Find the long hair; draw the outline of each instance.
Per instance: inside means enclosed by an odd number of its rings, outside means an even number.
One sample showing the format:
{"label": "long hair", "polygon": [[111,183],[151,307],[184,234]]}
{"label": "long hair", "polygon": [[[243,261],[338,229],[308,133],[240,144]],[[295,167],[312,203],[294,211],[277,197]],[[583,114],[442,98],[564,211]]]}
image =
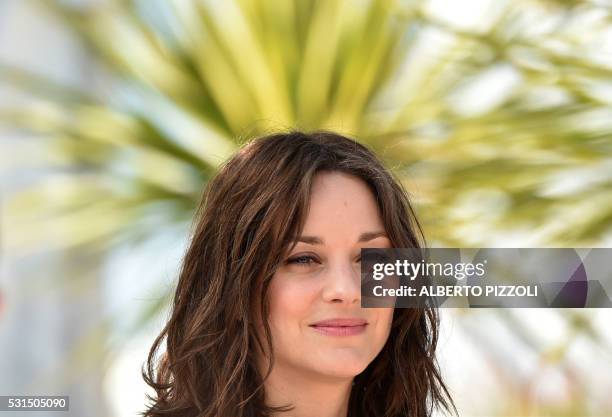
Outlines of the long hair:
{"label": "long hair", "polygon": [[[218,173],[207,185],[195,216],[192,238],[183,260],[169,320],[154,342],[142,371],[143,378],[155,391],[142,415],[146,417],[265,417],[287,408],[274,408],[264,404],[264,380],[272,369],[273,355],[271,334],[267,320],[263,320],[265,341],[257,336],[255,314],[268,318],[267,290],[271,279],[295,237],[301,232],[306,219],[314,175],[322,171],[338,171],[358,177],[368,185],[376,199],[385,229],[393,247],[423,247],[425,241],[421,228],[402,186],[367,147],[352,139],[327,131],[309,133],[295,132],[275,134],[252,140],[223,165]],[[434,308],[395,309],[390,334],[382,350],[363,372],[354,378],[348,409],[348,417],[429,417],[434,408],[456,409],[441,376],[435,356],[439,324],[438,311]],[[262,376],[257,368],[256,353],[263,350],[264,341],[272,355],[268,373]],[[165,339],[166,351],[157,355]]]}

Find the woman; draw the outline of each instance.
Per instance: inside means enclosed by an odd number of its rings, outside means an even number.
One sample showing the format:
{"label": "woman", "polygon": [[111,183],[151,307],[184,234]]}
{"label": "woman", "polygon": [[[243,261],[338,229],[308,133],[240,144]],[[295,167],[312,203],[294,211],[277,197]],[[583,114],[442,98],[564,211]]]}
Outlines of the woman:
{"label": "woman", "polygon": [[[455,407],[441,378],[434,354],[437,342],[438,318],[435,309],[360,308],[360,248],[419,247],[424,244],[420,226],[402,188],[367,148],[353,140],[331,132],[293,133],[266,136],[247,144],[227,162],[208,185],[196,216],[195,231],[183,262],[170,319],[152,346],[143,378],[157,393],[143,416],[202,417],[250,417],[273,416],[308,417],[428,417],[439,404],[448,411]],[[158,359],[155,355],[166,338],[166,352]]]}

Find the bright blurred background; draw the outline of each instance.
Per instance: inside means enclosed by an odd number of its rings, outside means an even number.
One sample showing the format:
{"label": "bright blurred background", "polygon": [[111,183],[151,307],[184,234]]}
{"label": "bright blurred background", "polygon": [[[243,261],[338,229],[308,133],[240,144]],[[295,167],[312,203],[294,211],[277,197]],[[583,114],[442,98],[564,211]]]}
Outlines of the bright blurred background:
{"label": "bright blurred background", "polygon": [[[164,321],[197,198],[219,164],[249,137],[287,128],[326,128],[352,135],[375,149],[406,183],[432,247],[612,247],[612,1],[440,0],[421,1],[259,0],[222,1],[158,0],[109,0],[87,1],[1,0],[0,9],[0,395],[70,395],[70,416],[131,417],[143,410],[145,388],[139,368]],[[462,416],[612,416],[612,311],[603,309],[443,309],[440,361]]]}

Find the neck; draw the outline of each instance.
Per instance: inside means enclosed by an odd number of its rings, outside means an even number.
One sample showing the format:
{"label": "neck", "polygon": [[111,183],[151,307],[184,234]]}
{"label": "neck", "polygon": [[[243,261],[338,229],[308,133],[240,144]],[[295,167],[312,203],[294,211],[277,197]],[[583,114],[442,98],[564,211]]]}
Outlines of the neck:
{"label": "neck", "polygon": [[292,372],[275,367],[265,383],[266,403],[272,406],[279,406],[290,405],[294,406],[293,410],[275,414],[274,417],[346,417],[348,412],[348,404],[351,391],[353,378],[336,378],[304,373]]}

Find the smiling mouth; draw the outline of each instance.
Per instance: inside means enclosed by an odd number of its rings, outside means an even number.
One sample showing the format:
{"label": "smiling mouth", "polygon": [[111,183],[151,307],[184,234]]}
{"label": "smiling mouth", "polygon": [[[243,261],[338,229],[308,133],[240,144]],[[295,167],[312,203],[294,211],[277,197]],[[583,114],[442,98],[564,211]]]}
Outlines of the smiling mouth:
{"label": "smiling mouth", "polygon": [[339,319],[337,320],[330,320],[317,323],[310,325],[317,333],[327,336],[355,336],[365,332],[368,322],[361,320],[345,320]]}
{"label": "smiling mouth", "polygon": [[344,326],[340,325],[310,325],[314,330],[321,334],[329,336],[351,336],[358,335],[364,332],[368,324],[364,322],[364,324]]}

